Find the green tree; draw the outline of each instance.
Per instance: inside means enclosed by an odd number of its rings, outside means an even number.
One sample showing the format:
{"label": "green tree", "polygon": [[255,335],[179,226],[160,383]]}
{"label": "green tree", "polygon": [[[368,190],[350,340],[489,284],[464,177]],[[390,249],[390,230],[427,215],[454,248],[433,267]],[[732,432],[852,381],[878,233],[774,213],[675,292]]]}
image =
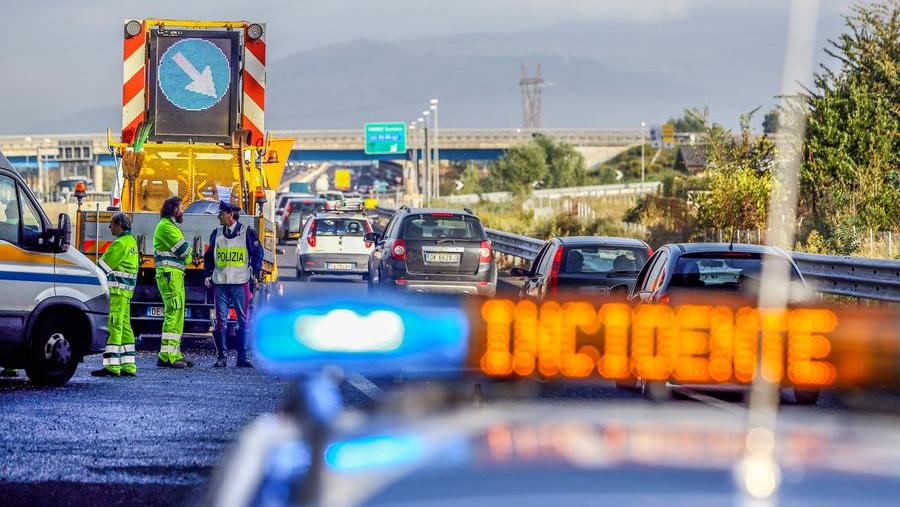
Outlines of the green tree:
{"label": "green tree", "polygon": [[801,170],[800,215],[803,233],[818,231],[825,237],[831,251],[852,254],[858,247],[858,237],[865,229],[896,230],[900,227],[900,180],[896,177],[900,169],[900,1],[887,0],[870,5],[856,5],[846,20],[846,32],[830,42],[825,52],[838,61],[839,67],[836,71],[825,67],[815,77],[813,87],[803,99],[808,114],[803,166]]}
{"label": "green tree", "polygon": [[674,123],[676,132],[682,133],[685,132],[704,132],[706,127],[706,117],[699,114],[699,110],[695,108],[691,109],[685,108],[681,117],[677,118],[670,118],[669,122]]}
{"label": "green tree", "polygon": [[765,227],[768,203],[773,183],[771,170],[775,146],[767,137],[752,137],[750,122],[755,111],[741,117],[741,131],[739,136],[734,136],[732,132],[718,125],[712,125],[706,129],[708,166],[707,177],[708,190],[698,195],[696,199],[699,226],[722,231],[729,237],[738,229],[751,229]]}
{"label": "green tree", "polygon": [[536,143],[532,142],[527,144],[516,146],[508,150],[503,157],[491,165],[488,185],[491,190],[510,191],[519,194],[528,194],[536,183],[542,181],[546,178],[548,171],[545,152],[541,146]]}
{"label": "green tree", "polygon": [[544,182],[545,188],[558,188],[584,185],[587,179],[587,172],[584,157],[572,146],[563,142],[557,143],[545,136],[540,135],[535,138],[535,143],[544,151],[546,164],[548,169],[547,176]]}

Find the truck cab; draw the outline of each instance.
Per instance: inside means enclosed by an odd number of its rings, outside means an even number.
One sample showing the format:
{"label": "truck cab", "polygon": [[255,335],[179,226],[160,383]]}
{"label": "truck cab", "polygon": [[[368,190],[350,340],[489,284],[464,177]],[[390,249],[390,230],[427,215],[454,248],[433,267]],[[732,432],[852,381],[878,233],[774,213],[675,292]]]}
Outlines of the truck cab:
{"label": "truck cab", "polygon": [[63,385],[70,379],[85,356],[103,352],[108,334],[109,299],[106,280],[99,268],[76,249],[70,247],[70,223],[68,215],[60,214],[57,226],[53,227],[34,195],[8,160],[0,152],[0,278],[4,293],[0,301],[0,366],[6,368],[25,369],[32,382],[41,385]]}

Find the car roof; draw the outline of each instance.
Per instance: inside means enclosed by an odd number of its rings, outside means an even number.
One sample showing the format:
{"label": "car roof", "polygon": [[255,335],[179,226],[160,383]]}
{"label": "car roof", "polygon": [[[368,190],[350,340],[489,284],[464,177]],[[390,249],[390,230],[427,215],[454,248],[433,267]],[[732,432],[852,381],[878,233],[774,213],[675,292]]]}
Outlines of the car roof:
{"label": "car roof", "polygon": [[315,213],[315,218],[331,218],[354,219],[366,220],[369,218],[364,214],[358,211],[350,212],[328,211],[326,212],[319,212]]}
{"label": "car roof", "polygon": [[477,218],[474,214],[468,211],[460,209],[452,208],[408,208],[407,211],[411,214],[422,214],[445,213],[450,213],[456,215],[467,216]]}
{"label": "car roof", "polygon": [[634,247],[648,247],[644,241],[638,239],[621,237],[595,236],[567,236],[565,237],[557,237],[561,244],[565,246],[580,244],[588,244],[597,245],[599,244],[611,246]]}
{"label": "car roof", "polygon": [[704,253],[733,252],[752,253],[776,255],[786,255],[782,250],[766,245],[735,243],[679,243],[667,245],[671,248],[677,249],[679,252],[687,254],[694,253]]}
{"label": "car roof", "polygon": [[17,173],[19,172],[16,169],[3,154],[4,153],[0,152],[0,169],[4,169]]}

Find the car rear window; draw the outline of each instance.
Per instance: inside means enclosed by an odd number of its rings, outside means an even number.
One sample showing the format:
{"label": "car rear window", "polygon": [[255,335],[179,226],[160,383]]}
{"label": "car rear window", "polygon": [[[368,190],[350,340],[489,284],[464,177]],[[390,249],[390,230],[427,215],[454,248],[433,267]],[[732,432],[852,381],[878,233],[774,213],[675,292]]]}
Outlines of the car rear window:
{"label": "car rear window", "polygon": [[440,239],[483,240],[485,236],[481,223],[473,217],[461,215],[443,214],[428,214],[414,216],[407,218],[404,224],[402,237],[407,240]]}
{"label": "car rear window", "polygon": [[[758,291],[762,268],[764,263],[791,263],[783,257],[775,255],[765,255],[757,253],[725,252],[717,253],[689,254],[681,257],[677,263],[669,286],[684,288],[698,288],[739,292],[754,293]],[[799,280],[799,275],[791,265],[789,269],[792,280]]]}
{"label": "car rear window", "polygon": [[316,230],[316,236],[364,236],[367,231],[366,223],[363,220],[339,218],[334,219],[330,218],[319,218],[315,220]]}
{"label": "car rear window", "polygon": [[325,211],[325,203],[319,203],[311,201],[293,201],[291,204],[291,213],[294,214],[301,213],[305,215],[314,213],[318,211]]}
{"label": "car rear window", "polygon": [[584,274],[622,272],[627,273],[632,272],[637,273],[646,261],[648,257],[647,248],[610,247],[599,245],[584,245],[578,246],[566,247],[566,257],[561,272],[571,274]]}

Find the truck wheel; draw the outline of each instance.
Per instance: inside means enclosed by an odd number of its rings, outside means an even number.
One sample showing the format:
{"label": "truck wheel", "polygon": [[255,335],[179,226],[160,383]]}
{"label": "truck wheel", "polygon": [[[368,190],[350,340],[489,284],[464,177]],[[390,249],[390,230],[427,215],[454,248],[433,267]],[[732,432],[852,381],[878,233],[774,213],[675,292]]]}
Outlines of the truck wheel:
{"label": "truck wheel", "polygon": [[33,345],[31,362],[26,368],[26,373],[33,384],[45,386],[60,386],[68,382],[74,374],[80,359],[75,344],[71,341],[74,337],[74,333],[67,333],[66,328],[72,328],[62,323],[47,322],[39,324],[33,335]]}

